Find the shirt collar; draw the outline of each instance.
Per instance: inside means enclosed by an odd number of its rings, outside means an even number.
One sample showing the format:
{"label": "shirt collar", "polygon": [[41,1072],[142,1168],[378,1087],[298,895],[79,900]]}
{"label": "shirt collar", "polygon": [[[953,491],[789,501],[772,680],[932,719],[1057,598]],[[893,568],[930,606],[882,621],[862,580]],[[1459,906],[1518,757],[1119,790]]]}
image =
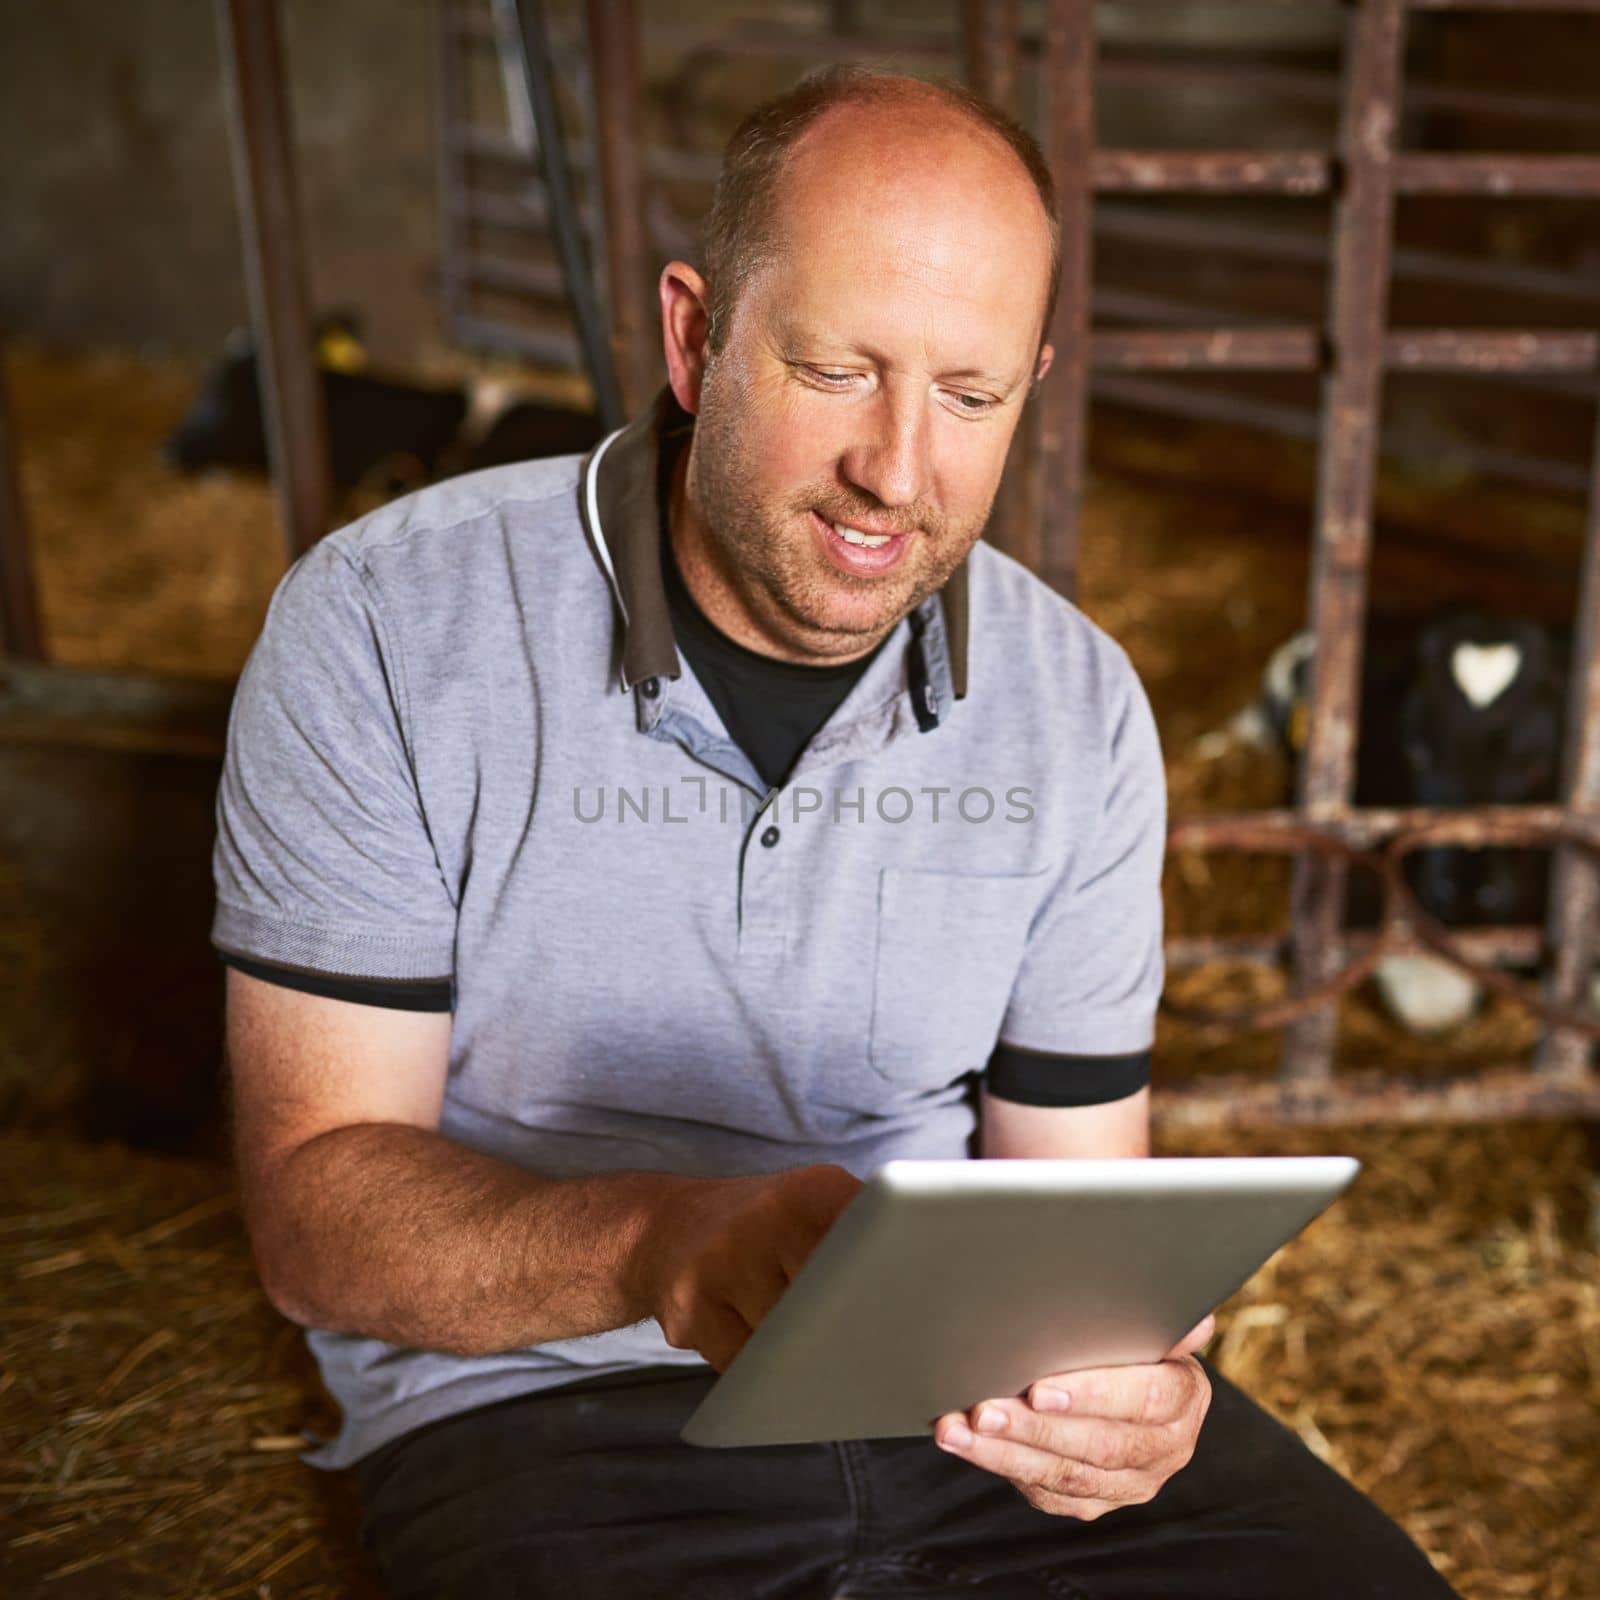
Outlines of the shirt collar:
{"label": "shirt collar", "polygon": [[[630,424],[606,437],[585,456],[580,473],[580,511],[586,531],[613,592],[624,625],[619,680],[624,691],[649,678],[677,678],[680,671],[661,566],[657,481],[665,440],[692,430],[694,418],[677,403],[670,386],[662,386],[649,408]],[[966,695],[969,621],[968,565],[963,561],[939,592],[952,695],[959,700]]]}

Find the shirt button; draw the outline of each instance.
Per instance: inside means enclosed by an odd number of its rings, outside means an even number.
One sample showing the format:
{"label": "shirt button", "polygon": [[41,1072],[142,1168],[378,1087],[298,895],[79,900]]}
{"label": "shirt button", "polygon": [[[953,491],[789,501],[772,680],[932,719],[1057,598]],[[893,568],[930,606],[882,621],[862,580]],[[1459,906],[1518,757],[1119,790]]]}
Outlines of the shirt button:
{"label": "shirt button", "polygon": [[659,696],[660,690],[659,678],[651,677],[642,681],[640,689],[645,698],[653,700]]}
{"label": "shirt button", "polygon": [[760,836],[760,843],[765,847],[772,848],[780,841],[780,830],[775,826],[768,826]]}

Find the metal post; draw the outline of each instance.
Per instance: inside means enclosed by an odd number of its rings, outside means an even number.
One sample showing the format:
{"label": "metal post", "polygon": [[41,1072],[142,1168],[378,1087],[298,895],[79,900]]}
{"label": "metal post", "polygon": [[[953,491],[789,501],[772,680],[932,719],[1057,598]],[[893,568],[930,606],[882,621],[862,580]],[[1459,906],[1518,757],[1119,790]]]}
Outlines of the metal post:
{"label": "metal post", "polygon": [[8,400],[3,347],[0,347],[0,658],[42,661],[43,650],[27,531],[17,475],[17,460]]}
{"label": "metal post", "polygon": [[435,0],[435,66],[438,101],[435,127],[440,237],[439,285],[444,326],[454,335],[468,309],[468,294],[462,271],[470,233],[462,199],[468,167],[455,141],[456,130],[468,122],[468,88],[454,14],[456,0]]}
{"label": "metal post", "polygon": [[[973,91],[1012,116],[1018,115],[1020,92],[1020,0],[963,0],[961,11],[965,81]],[[1020,417],[986,534],[994,544],[1020,560],[1037,562],[1037,501],[1032,492],[1037,474],[1038,419],[1036,401],[1028,400]]]}
{"label": "metal post", "polygon": [[283,67],[277,0],[216,0],[235,181],[263,408],[288,557],[292,560],[328,531],[331,485],[323,397],[314,361],[304,242],[294,174],[292,133]]}
{"label": "metal post", "polygon": [[611,350],[625,409],[630,416],[643,407],[656,383],[655,345],[649,334],[659,326],[654,316],[646,316],[648,255],[644,231],[639,35],[634,0],[588,0],[589,40],[594,79],[596,176],[600,185],[607,250]]}
{"label": "metal post", "polygon": [[[1380,404],[1392,227],[1395,144],[1403,54],[1403,0],[1366,0],[1351,12],[1340,145],[1345,178],[1336,213],[1330,312],[1331,368],[1323,386],[1313,564],[1308,608],[1317,643],[1308,743],[1299,774],[1298,804],[1310,821],[1343,808],[1351,795],[1357,732],[1358,695]],[[1295,865],[1292,895],[1296,979],[1307,988],[1331,976],[1338,963],[1346,875],[1339,863],[1302,856]],[[1330,1077],[1338,1011],[1333,1005],[1290,1026],[1281,1069],[1285,1083],[1311,1083]]]}
{"label": "metal post", "polygon": [[1067,598],[1075,595],[1078,523],[1084,472],[1088,370],[1093,146],[1094,132],[1093,91],[1095,44],[1093,0],[1049,0],[1046,13],[1042,88],[1045,122],[1045,152],[1056,182],[1060,209],[1062,266],[1060,290],[1050,330],[1055,363],[1037,398],[1038,448],[1031,475],[1033,504],[1039,508],[1029,533],[1037,538],[1036,560],[1019,551],[1019,556]]}
{"label": "metal post", "polygon": [[961,14],[965,77],[969,88],[1012,117],[1018,114],[1020,50],[1020,0],[962,0]]}
{"label": "metal post", "polygon": [[[1597,424],[1567,711],[1562,803],[1571,812],[1591,817],[1600,812],[1600,616],[1600,428]],[[1547,934],[1553,960],[1546,993],[1557,1003],[1580,1004],[1595,957],[1600,924],[1600,874],[1593,860],[1570,847],[1557,852],[1553,864]],[[1556,1028],[1541,1040],[1534,1059],[1536,1071],[1553,1076],[1582,1077],[1591,1061],[1592,1044],[1573,1029]]]}

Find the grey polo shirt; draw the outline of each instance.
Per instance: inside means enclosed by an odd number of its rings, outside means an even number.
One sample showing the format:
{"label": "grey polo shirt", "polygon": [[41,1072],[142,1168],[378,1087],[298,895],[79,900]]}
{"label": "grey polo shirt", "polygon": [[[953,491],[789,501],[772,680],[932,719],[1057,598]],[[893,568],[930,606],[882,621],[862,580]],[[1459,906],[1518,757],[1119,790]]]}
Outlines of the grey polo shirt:
{"label": "grey polo shirt", "polygon": [[[227,960],[305,987],[454,1012],[441,1133],[491,1155],[554,1176],[643,1169],[721,1176],[835,1161],[863,1178],[891,1158],[971,1155],[979,1082],[1016,1099],[1063,1105],[1119,1098],[1144,1084],[1162,975],[1160,878],[1166,786],[1148,700],[1122,648],[1020,566],[981,542],[945,588],[905,620],[770,795],[675,651],[662,583],[655,479],[664,432],[690,424],[665,390],[649,412],[586,455],[522,463],[446,482],[394,503],[321,541],[283,579],[238,687],[217,809],[215,944]],[[345,1422],[312,1461],[341,1467],[411,1427],[510,1395],[645,1363],[702,1364],[646,1323],[476,1359],[396,1348],[371,1338],[314,1330],[307,1335]]]}

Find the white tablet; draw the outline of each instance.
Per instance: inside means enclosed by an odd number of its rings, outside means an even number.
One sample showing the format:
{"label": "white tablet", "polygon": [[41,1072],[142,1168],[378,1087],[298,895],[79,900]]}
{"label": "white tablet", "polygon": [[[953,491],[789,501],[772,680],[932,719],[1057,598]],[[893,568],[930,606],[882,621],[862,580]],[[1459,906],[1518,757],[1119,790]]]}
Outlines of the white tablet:
{"label": "white tablet", "polygon": [[867,1180],[682,1430],[684,1441],[707,1446],[757,1445],[929,1434],[937,1417],[989,1398],[1019,1394],[1048,1373],[1157,1360],[1342,1192],[1360,1169],[1354,1157],[1327,1157],[890,1161]]}

